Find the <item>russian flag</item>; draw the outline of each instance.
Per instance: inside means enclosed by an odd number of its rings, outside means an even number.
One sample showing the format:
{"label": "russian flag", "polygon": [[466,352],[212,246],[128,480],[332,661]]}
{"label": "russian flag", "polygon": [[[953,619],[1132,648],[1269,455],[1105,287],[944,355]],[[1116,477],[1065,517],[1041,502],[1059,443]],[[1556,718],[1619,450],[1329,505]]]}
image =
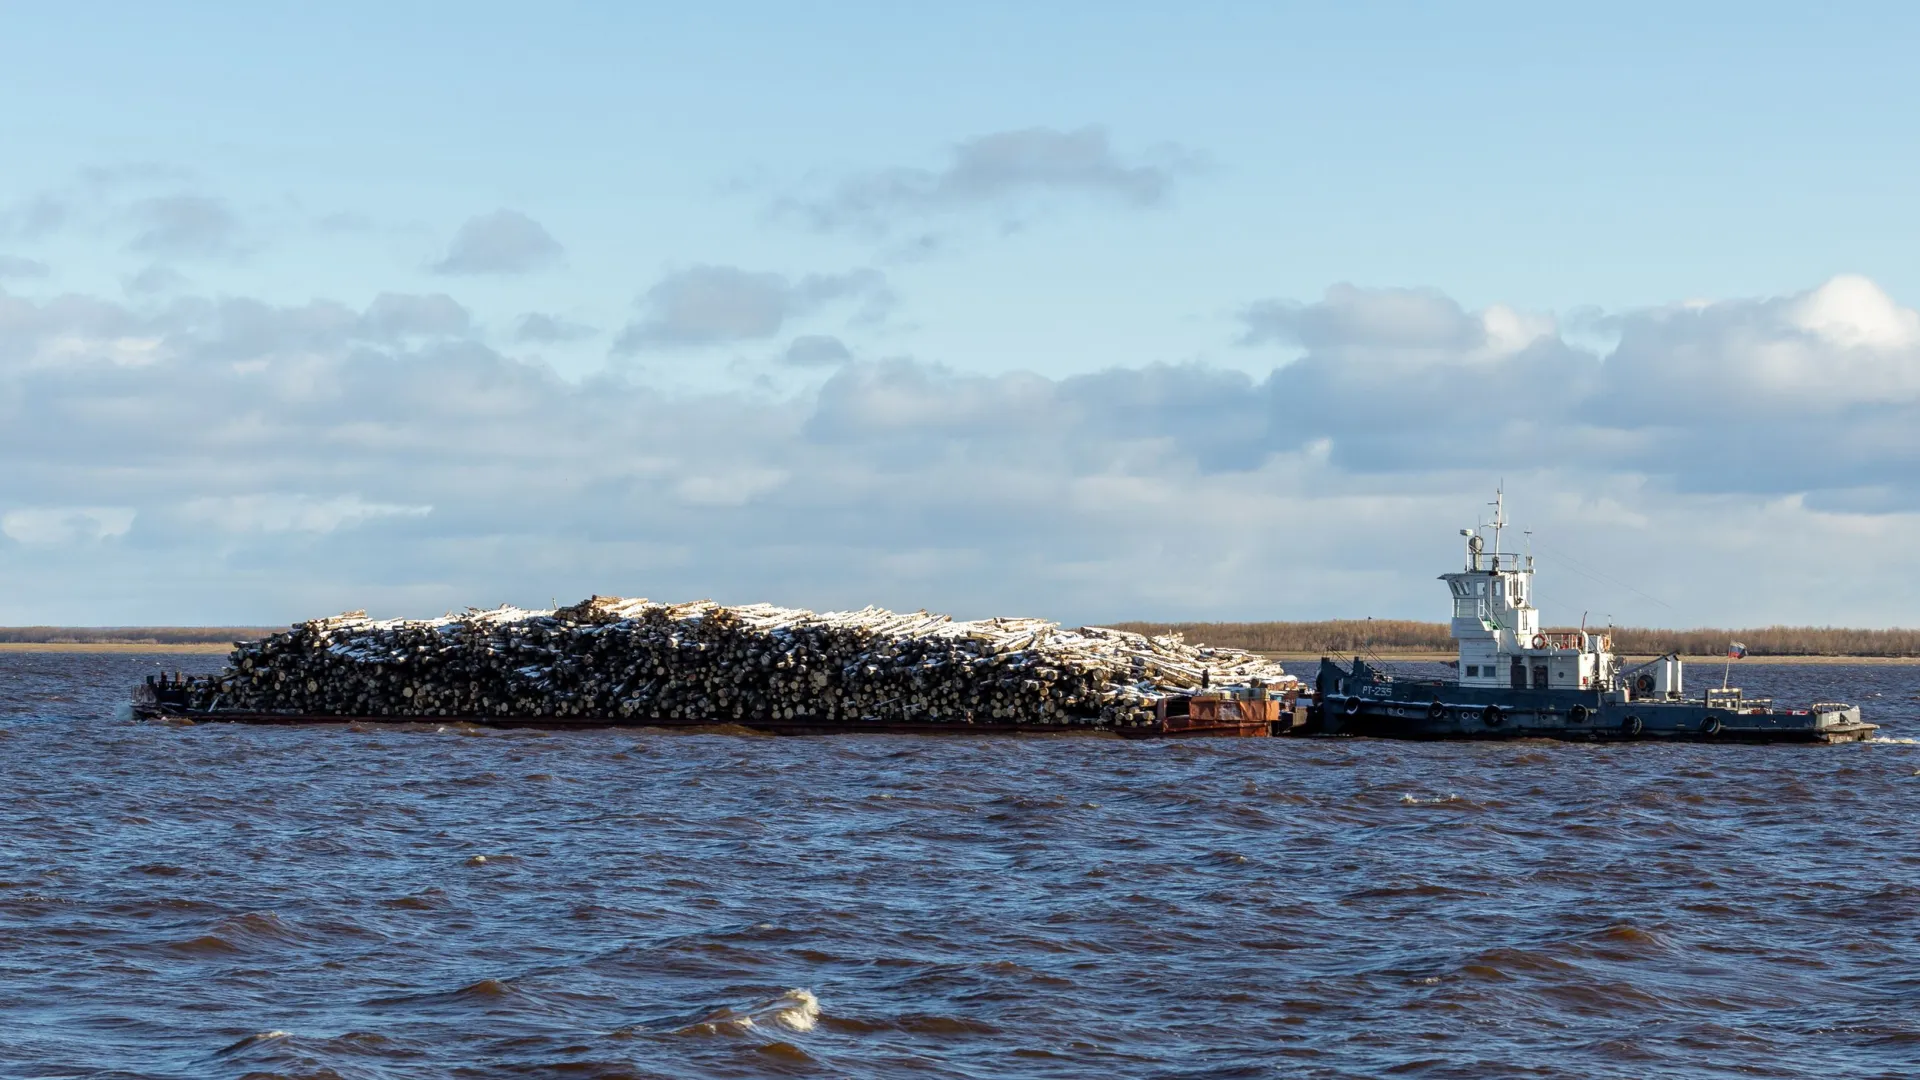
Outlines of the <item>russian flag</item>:
{"label": "russian flag", "polygon": [[1744,658],[1747,654],[1747,647],[1742,643],[1736,641],[1731,643],[1728,648],[1727,655],[1730,659]]}

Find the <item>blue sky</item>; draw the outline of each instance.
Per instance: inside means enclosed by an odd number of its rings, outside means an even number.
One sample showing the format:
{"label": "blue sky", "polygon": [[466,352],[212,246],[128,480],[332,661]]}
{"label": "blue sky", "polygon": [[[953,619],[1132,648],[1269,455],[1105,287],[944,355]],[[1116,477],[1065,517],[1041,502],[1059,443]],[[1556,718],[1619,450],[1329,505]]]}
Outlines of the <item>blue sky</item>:
{"label": "blue sky", "polygon": [[[402,614],[587,592],[1042,614],[1063,619],[1435,616],[1456,528],[1502,477],[1541,537],[1660,601],[1566,572],[1562,604],[1640,622],[1909,622],[1915,347],[1914,80],[1907,51],[1920,17],[1910,6],[1618,5],[1545,13],[1536,5],[995,5],[652,5],[189,7],[79,5],[9,9],[0,38],[0,404],[11,481],[0,481],[0,621],[68,623],[274,621],[350,606]],[[1837,542],[1858,572],[1837,579],[1806,553]]]}

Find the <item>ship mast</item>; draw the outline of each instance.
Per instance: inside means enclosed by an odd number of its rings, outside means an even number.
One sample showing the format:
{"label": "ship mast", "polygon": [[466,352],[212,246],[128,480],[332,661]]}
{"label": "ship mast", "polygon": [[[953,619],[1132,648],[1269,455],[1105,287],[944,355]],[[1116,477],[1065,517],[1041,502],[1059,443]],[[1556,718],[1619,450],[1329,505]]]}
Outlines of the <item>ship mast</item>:
{"label": "ship mast", "polygon": [[1504,496],[1503,487],[1496,489],[1496,500],[1489,504],[1495,508],[1495,514],[1490,524],[1494,534],[1493,567],[1497,570],[1499,566],[1499,557],[1501,553],[1501,531],[1508,523],[1504,516]]}

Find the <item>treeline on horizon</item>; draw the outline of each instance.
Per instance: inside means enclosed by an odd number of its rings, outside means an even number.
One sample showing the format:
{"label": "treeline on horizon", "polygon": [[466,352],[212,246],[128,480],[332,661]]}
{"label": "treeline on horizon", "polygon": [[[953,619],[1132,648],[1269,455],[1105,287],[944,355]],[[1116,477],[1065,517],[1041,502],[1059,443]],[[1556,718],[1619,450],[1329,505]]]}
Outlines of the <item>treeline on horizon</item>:
{"label": "treeline on horizon", "polygon": [[254,627],[80,627],[24,626],[20,627],[0,627],[0,644],[52,644],[75,645],[110,644],[166,645],[230,644],[237,641],[258,639],[281,629]]}
{"label": "treeline on horizon", "polygon": [[[1114,628],[1154,635],[1179,632],[1189,642],[1261,652],[1343,655],[1369,651],[1454,652],[1448,624],[1398,620],[1332,620],[1316,622],[1131,622],[1112,624]],[[1723,655],[1732,641],[1740,641],[1752,656],[1851,656],[1896,657],[1920,656],[1920,629],[1868,629],[1775,626],[1762,628],[1732,629],[1709,628],[1671,629],[1617,627],[1603,630],[1612,635],[1615,653],[1626,655]],[[1564,633],[1577,627],[1550,628]]]}

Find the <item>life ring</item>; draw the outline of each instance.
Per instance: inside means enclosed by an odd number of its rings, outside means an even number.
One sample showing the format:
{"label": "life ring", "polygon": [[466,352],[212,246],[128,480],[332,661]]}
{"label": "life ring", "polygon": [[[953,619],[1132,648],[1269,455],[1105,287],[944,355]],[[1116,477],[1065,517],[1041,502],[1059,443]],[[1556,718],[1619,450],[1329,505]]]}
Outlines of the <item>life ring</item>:
{"label": "life ring", "polygon": [[1437,722],[1443,719],[1445,714],[1445,707],[1440,701],[1436,700],[1429,706],[1428,715],[1429,720]]}
{"label": "life ring", "polygon": [[1346,715],[1351,716],[1357,715],[1360,711],[1362,703],[1360,698],[1356,696],[1351,696],[1346,699],[1344,707],[1344,711]]}
{"label": "life ring", "polygon": [[1722,728],[1720,717],[1710,714],[1701,722],[1700,729],[1701,733],[1709,736],[1718,734]]}
{"label": "life ring", "polygon": [[1623,719],[1621,726],[1621,732],[1624,737],[1631,738],[1639,736],[1643,730],[1643,723],[1639,717],[1630,715]]}
{"label": "life ring", "polygon": [[1569,709],[1568,717],[1571,722],[1575,724],[1582,724],[1588,719],[1589,711],[1585,705],[1576,704]]}
{"label": "life ring", "polygon": [[1649,674],[1641,674],[1635,681],[1633,685],[1636,692],[1641,693],[1648,693],[1653,691],[1655,684],[1653,677]]}
{"label": "life ring", "polygon": [[1536,634],[1532,639],[1532,649],[1542,649],[1546,646],[1547,640],[1544,634]]}
{"label": "life ring", "polygon": [[1488,727],[1496,727],[1501,725],[1504,721],[1503,713],[1497,705],[1488,705],[1480,716],[1482,720]]}

